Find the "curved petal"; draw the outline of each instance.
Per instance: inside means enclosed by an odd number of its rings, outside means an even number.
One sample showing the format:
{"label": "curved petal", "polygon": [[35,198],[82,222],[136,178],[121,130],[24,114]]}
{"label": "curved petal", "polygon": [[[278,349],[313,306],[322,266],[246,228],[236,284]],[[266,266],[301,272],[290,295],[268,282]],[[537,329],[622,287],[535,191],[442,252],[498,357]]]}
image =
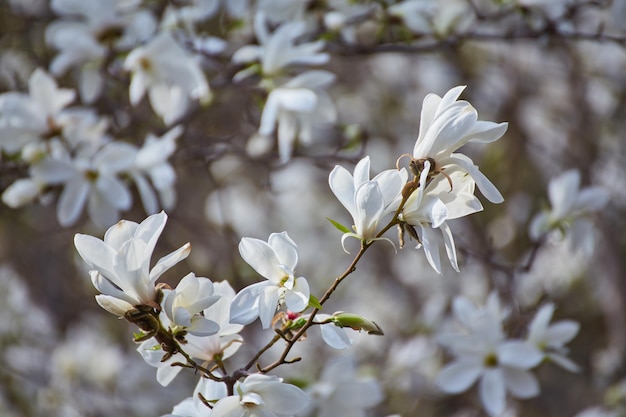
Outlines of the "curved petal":
{"label": "curved petal", "polygon": [[352,343],[352,341],[344,329],[337,326],[331,323],[321,326],[321,331],[322,337],[326,344],[333,348],[338,349],[344,349],[349,347]]}
{"label": "curved petal", "polygon": [[354,184],[355,182],[353,176],[343,166],[336,166],[329,175],[329,185],[333,193],[339,201],[353,217],[356,210],[354,202],[356,190]]}
{"label": "curved petal", "polygon": [[457,394],[466,391],[471,386],[472,386],[482,373],[482,365],[478,362],[462,361],[458,361],[446,366],[439,374],[437,378],[437,385],[445,392],[451,394]]}
{"label": "curved petal", "polygon": [[159,259],[155,265],[150,271],[149,275],[150,279],[150,282],[155,283],[162,274],[181,261],[187,258],[191,250],[191,243],[187,243],[177,250]]}
{"label": "curved petal", "polygon": [[259,302],[259,317],[261,321],[263,329],[266,329],[270,327],[278,306],[280,294],[280,289],[277,287],[272,285],[268,285],[263,288]]}
{"label": "curved petal", "polygon": [[367,181],[360,186],[356,192],[355,200],[356,206],[356,210],[354,219],[356,231],[363,240],[369,240],[375,237],[378,223],[384,212],[384,199],[377,182],[373,181]]}
{"label": "curved petal", "polygon": [[306,279],[302,277],[297,278],[293,289],[285,292],[284,301],[288,309],[294,312],[300,312],[307,308],[309,302],[310,292],[308,283]]}
{"label": "curved petal", "polygon": [[475,180],[476,184],[483,195],[492,203],[500,203],[504,201],[504,199],[493,183],[475,166],[470,158],[462,154],[452,154],[446,159],[447,163],[453,163],[458,165],[468,172],[471,177]]}
{"label": "curved petal", "polygon": [[534,397],[538,395],[540,391],[538,382],[535,376],[528,371],[511,368],[504,368],[503,373],[506,387],[511,394],[515,397],[525,399]]}
{"label": "curved petal", "polygon": [[272,284],[266,281],[248,286],[235,295],[231,302],[230,309],[230,323],[246,325],[255,320],[259,315],[259,303],[262,291],[267,286]]}
{"label": "curved petal", "polygon": [[297,266],[298,258],[297,246],[293,240],[288,236],[287,232],[283,232],[279,233],[274,233],[269,236],[268,241],[269,246],[273,248],[275,253],[280,260],[280,264],[286,265],[288,269],[293,272]]}
{"label": "curved petal", "polygon": [[542,360],[544,356],[537,348],[527,342],[519,341],[508,341],[501,344],[497,347],[498,359],[501,364],[511,367],[522,369],[529,369],[539,364]]}
{"label": "curved petal", "polygon": [[480,382],[479,389],[481,401],[486,410],[490,416],[495,417],[499,416],[504,412],[506,405],[506,400],[505,381],[501,369],[498,368],[486,369]]}
{"label": "curved petal", "polygon": [[563,320],[555,323],[547,329],[545,340],[549,346],[554,347],[560,347],[572,340],[576,335],[580,328],[580,324],[572,320]]}
{"label": "curved petal", "polygon": [[255,271],[265,278],[277,284],[284,278],[285,274],[284,270],[278,266],[282,263],[275,251],[269,244],[261,240],[252,238],[245,237],[240,240],[239,249],[240,255]]}
{"label": "curved petal", "polygon": [[77,177],[67,182],[61,194],[57,208],[57,217],[59,222],[62,226],[67,227],[75,223],[79,218],[89,194],[90,186],[88,182],[82,178]]}

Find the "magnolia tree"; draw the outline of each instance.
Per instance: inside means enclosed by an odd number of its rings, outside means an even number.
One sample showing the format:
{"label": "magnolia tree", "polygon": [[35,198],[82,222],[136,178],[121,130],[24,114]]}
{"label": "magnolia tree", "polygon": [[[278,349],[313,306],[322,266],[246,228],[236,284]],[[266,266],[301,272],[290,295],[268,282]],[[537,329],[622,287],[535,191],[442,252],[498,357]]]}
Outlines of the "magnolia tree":
{"label": "magnolia tree", "polygon": [[[2,356],[0,408],[3,415],[222,417],[480,415],[493,417],[542,415],[619,416],[626,412],[626,288],[620,251],[626,226],[621,212],[626,196],[616,180],[624,177],[625,86],[623,79],[626,2],[568,0],[245,1],[11,0],[0,5],[3,49],[0,54],[0,184],[2,196],[3,313],[11,324],[0,329]],[[96,305],[131,325],[125,326],[93,311]]]}

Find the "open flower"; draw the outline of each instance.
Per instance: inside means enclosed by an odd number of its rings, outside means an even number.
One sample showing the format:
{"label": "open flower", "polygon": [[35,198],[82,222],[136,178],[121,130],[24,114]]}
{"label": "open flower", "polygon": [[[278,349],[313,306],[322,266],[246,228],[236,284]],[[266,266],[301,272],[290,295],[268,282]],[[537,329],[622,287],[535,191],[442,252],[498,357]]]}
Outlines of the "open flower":
{"label": "open flower", "polygon": [[442,240],[434,230],[439,228],[443,241],[443,245],[451,265],[458,272],[458,266],[454,241],[451,230],[446,221],[462,217],[482,210],[484,208],[474,194],[475,182],[470,176],[456,167],[452,167],[447,171],[446,176],[440,175],[436,176],[427,184],[427,179],[429,174],[430,162],[426,161],[419,180],[419,187],[410,195],[399,216],[399,220],[404,223],[403,228],[412,228],[411,234],[419,240],[416,248],[423,248],[428,261],[436,272],[441,273],[440,248]]}
{"label": "open flower", "polygon": [[254,416],[265,417],[292,417],[307,406],[309,401],[308,396],[301,390],[293,385],[283,383],[281,378],[260,374],[251,374],[242,382],[237,382],[235,389],[236,395],[228,396],[221,399],[216,403],[211,412],[211,417],[250,417]]}
{"label": "open flower", "polygon": [[317,416],[322,417],[349,416],[364,416],[366,409],[373,407],[383,400],[383,393],[379,382],[372,378],[362,378],[357,376],[356,364],[352,357],[342,357],[330,362],[325,366],[319,379],[308,391],[314,404],[318,410]]}
{"label": "open flower", "polygon": [[336,112],[333,102],[323,89],[333,82],[335,75],[327,71],[315,70],[305,72],[291,79],[281,86],[272,90],[269,94],[262,114],[258,133],[263,136],[269,136],[277,129],[279,155],[281,162],[287,162],[291,156],[296,139],[308,144],[312,142],[314,127],[325,124],[334,123],[336,119]]}
{"label": "open flower", "polygon": [[608,193],[600,187],[596,186],[581,188],[580,184],[581,180],[580,171],[572,169],[550,180],[548,187],[548,192],[551,208],[538,214],[532,219],[529,229],[529,233],[532,239],[536,241],[541,239],[547,234],[553,231],[564,233],[569,230],[571,233],[573,247],[581,247],[590,234],[591,224],[583,217],[600,210],[608,203]]}
{"label": "open flower", "polygon": [[539,348],[545,354],[546,358],[567,370],[573,372],[577,372],[581,369],[566,356],[568,352],[564,345],[569,342],[575,337],[578,332],[580,327],[579,323],[572,320],[562,320],[550,325],[549,323],[552,318],[555,308],[554,303],[548,303],[540,308],[529,326],[527,340]]}
{"label": "open flower", "polygon": [[283,302],[290,311],[300,312],[308,306],[309,298],[309,287],[305,277],[296,278],[294,274],[298,259],[297,246],[285,232],[271,234],[267,242],[257,239],[243,237],[239,245],[239,250],[242,257],[248,264],[267,280],[249,286],[240,291],[234,298],[231,305],[231,323],[241,324],[245,325],[260,317],[264,329],[269,327],[278,306]]}
{"label": "open flower", "polygon": [[369,242],[375,239],[379,229],[379,224],[384,217],[397,209],[402,198],[401,193],[408,176],[406,170],[385,170],[370,180],[370,158],[366,155],[355,167],[354,174],[350,174],[344,167],[336,166],[329,175],[329,185],[336,197],[352,216],[354,223],[353,228],[355,233],[345,233],[342,238],[342,245],[345,251],[345,238],[354,237],[364,242]]}
{"label": "open flower", "polygon": [[167,215],[162,212],[146,218],[140,225],[132,221],[122,220],[107,230],[103,241],[90,235],[76,234],[74,240],[75,247],[82,258],[93,269],[90,273],[93,285],[102,293],[96,296],[96,300],[105,310],[120,316],[137,305],[150,305],[155,303],[156,293],[155,282],[163,273],[188,256],[191,244],[186,244],[177,250],[162,258],[150,269],[151,256],[167,219]]}
{"label": "open flower", "polygon": [[68,120],[64,115],[66,107],[75,100],[75,90],[59,88],[55,80],[43,70],[38,68],[32,74],[29,79],[29,94],[10,92],[0,94],[0,150],[4,150],[9,153],[16,153],[29,144],[41,142],[45,138],[51,138],[60,134],[68,123],[76,124],[74,119]]}
{"label": "open flower", "polygon": [[[235,63],[248,63],[260,60],[262,73],[271,76],[275,75],[286,67],[293,64],[318,65],[328,63],[329,55],[320,51],[324,46],[324,42],[320,41],[296,44],[296,40],[302,37],[307,30],[305,21],[293,21],[282,24],[272,33],[268,31],[265,13],[260,11],[255,14],[254,25],[255,33],[260,45],[247,45],[236,51],[232,58]],[[240,80],[252,74],[256,69],[252,67],[241,71],[235,75],[235,80]]]}
{"label": "open flower", "polygon": [[202,336],[207,336],[215,334],[219,329],[219,325],[213,321],[206,318],[199,313],[214,304],[221,297],[218,295],[214,295],[213,283],[207,278],[201,277],[196,277],[194,273],[189,273],[181,280],[175,289],[166,291],[162,303],[163,309],[170,321],[172,327],[176,327],[193,335]]}
{"label": "open flower", "polygon": [[503,201],[503,197],[496,188],[478,168],[468,156],[453,151],[470,142],[489,143],[497,140],[505,133],[508,123],[497,123],[478,120],[478,114],[475,108],[467,101],[457,101],[465,86],[458,86],[448,91],[443,98],[435,94],[428,94],[423,101],[418,138],[413,151],[413,159],[419,161],[431,160],[431,171],[436,173],[444,170],[451,166],[458,166],[472,177],[483,194],[490,202],[499,203]]}
{"label": "open flower", "polygon": [[[541,362],[543,355],[536,347],[526,341],[506,339],[502,329],[501,314],[492,308],[475,311],[467,317],[459,314],[468,310],[464,308],[456,308],[457,320],[466,326],[469,333],[442,337],[440,341],[449,348],[456,359],[441,371],[437,379],[438,386],[447,393],[454,394],[463,392],[470,388],[475,382],[479,380],[479,392],[481,401],[488,414],[493,417],[501,415],[505,411],[507,391],[516,398],[530,398],[538,395],[540,391],[537,379],[529,370]],[[468,303],[458,303],[455,299],[455,304],[463,305]]]}
{"label": "open flower", "polygon": [[137,105],[147,91],[153,110],[169,125],[179,119],[187,110],[190,99],[196,99],[207,102],[210,98],[209,86],[199,64],[194,57],[180,46],[169,33],[165,32],[158,35],[145,45],[135,49],[128,55],[124,63],[124,68],[132,72],[132,78],[130,88],[130,100],[132,105]]}

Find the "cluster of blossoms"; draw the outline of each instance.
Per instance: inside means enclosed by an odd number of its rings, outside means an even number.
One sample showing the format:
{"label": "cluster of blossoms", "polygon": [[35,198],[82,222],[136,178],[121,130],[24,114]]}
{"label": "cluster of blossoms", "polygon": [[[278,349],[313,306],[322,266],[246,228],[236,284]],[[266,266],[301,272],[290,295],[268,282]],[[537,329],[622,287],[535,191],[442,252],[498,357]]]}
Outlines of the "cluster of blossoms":
{"label": "cluster of blossoms", "polygon": [[36,199],[49,200],[56,188],[62,188],[57,202],[57,219],[62,226],[69,226],[77,222],[86,204],[90,219],[102,229],[119,220],[119,212],[130,209],[132,205],[132,194],[128,183],[133,182],[139,192],[145,210],[150,214],[158,211],[159,207],[172,208],[176,199],[174,185],[176,178],[174,171],[168,160],[176,148],[176,141],[184,129],[178,125],[160,137],[148,134],[141,148],[126,142],[115,141],[107,133],[108,121],[89,108],[79,107],[67,107],[75,100],[75,91],[58,87],[56,81],[44,70],[36,69],[29,79],[29,94],[11,92],[0,95],[0,150],[28,166],[28,177],[17,180],[4,191],[1,199],[9,206],[15,208],[25,205]]}
{"label": "cluster of blossoms", "polygon": [[[140,224],[124,220],[109,228],[102,240],[88,235],[76,234],[75,248],[89,266],[92,283],[100,293],[95,299],[104,309],[137,325],[141,331],[137,336],[138,350],[147,363],[157,368],[157,381],[166,386],[180,373],[183,364],[200,372],[201,376],[193,395],[177,405],[169,416],[201,416],[210,407],[212,416],[295,415],[307,407],[310,397],[299,388],[267,373],[276,367],[291,361],[286,358],[292,346],[313,326],[322,326],[322,338],[333,348],[346,348],[352,343],[344,328],[366,331],[371,334],[382,334],[380,326],[365,318],[351,313],[318,314],[334,289],[352,272],[352,268],[338,278],[320,300],[312,295],[306,278],[296,276],[298,257],[297,244],[284,232],[271,234],[267,241],[244,237],[239,244],[240,256],[265,280],[249,286],[236,293],[226,281],[216,283],[191,273],[182,278],[175,289],[156,282],[162,275],[190,254],[189,243],[159,260],[150,268],[152,254],[168,217],[162,212],[149,217]],[[455,270],[459,270],[451,231],[446,222],[482,210],[482,205],[474,194],[475,183],[492,202],[503,201],[500,193],[469,158],[454,151],[468,142],[492,142],[504,135],[507,125],[478,120],[477,112],[468,102],[457,100],[464,87],[456,87],[442,97],[432,94],[425,98],[419,136],[409,163],[410,178],[405,167],[387,170],[370,179],[370,160],[367,156],[357,164],[353,174],[338,165],[329,176],[330,188],[354,219],[353,231],[334,221],[335,226],[343,231],[342,246],[349,236],[361,241],[361,255],[373,242],[386,238],[382,235],[394,225],[399,228],[402,246],[405,231],[422,246],[432,267],[441,274],[439,239],[433,229],[440,229],[448,259]],[[551,304],[542,307],[530,325],[527,341],[507,340],[502,330],[502,321],[506,315],[494,294],[485,309],[478,309],[461,296],[454,301],[455,315],[465,327],[465,334],[442,336],[442,342],[458,359],[442,371],[438,381],[442,389],[450,393],[462,392],[480,378],[482,401],[490,415],[497,416],[504,411],[506,389],[521,399],[539,394],[538,383],[528,370],[547,358],[570,370],[578,369],[566,356],[565,344],[575,336],[579,328],[573,321],[548,325],[555,307]],[[322,399],[320,413],[329,416],[345,407],[346,397],[333,403],[332,397],[345,389],[366,409],[383,399],[376,381],[353,382],[354,364],[346,363],[325,371],[322,381],[309,390],[314,398]],[[278,335],[246,366],[229,372],[225,361],[237,352],[243,341],[240,331],[258,318],[263,329],[273,328]],[[257,362],[263,353],[281,339],[287,343],[282,359],[264,368]],[[327,388],[345,380],[341,388]],[[259,373],[248,371],[256,363]]]}
{"label": "cluster of blossoms", "polygon": [[[496,123],[478,120],[477,111],[471,104],[458,98],[465,87],[461,86],[450,90],[442,97],[431,93],[424,99],[419,134],[412,154],[402,155],[410,157],[409,168],[413,179],[407,183],[409,175],[405,169],[387,170],[370,179],[369,166],[369,157],[365,157],[357,165],[352,176],[344,167],[336,166],[329,177],[330,188],[342,204],[351,214],[354,222],[353,231],[346,230],[341,243],[348,237],[355,237],[365,245],[382,238],[384,220],[394,215],[399,232],[400,246],[404,245],[404,232],[418,242],[417,248],[423,248],[429,263],[437,272],[441,273],[440,249],[442,240],[448,258],[453,268],[459,272],[453,236],[446,221],[463,217],[482,210],[482,205],[474,194],[476,184],[488,200],[497,203],[503,202],[503,198],[496,188],[467,156],[454,151],[469,142],[488,143],[500,139],[507,129],[507,123]],[[435,229],[441,230],[441,238],[435,233]]]}

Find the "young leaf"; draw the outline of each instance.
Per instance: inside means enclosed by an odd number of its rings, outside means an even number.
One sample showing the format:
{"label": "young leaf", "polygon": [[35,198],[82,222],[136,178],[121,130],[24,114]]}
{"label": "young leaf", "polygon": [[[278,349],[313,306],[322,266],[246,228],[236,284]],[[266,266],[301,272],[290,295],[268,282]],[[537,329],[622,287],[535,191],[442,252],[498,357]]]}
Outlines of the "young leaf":
{"label": "young leaf", "polygon": [[344,233],[351,233],[350,229],[338,222],[334,220],[327,217],[326,218],[333,226],[339,230]]}
{"label": "young leaf", "polygon": [[319,301],[315,296],[311,294],[309,298],[309,302],[308,305],[319,310],[322,310],[323,307]]}

